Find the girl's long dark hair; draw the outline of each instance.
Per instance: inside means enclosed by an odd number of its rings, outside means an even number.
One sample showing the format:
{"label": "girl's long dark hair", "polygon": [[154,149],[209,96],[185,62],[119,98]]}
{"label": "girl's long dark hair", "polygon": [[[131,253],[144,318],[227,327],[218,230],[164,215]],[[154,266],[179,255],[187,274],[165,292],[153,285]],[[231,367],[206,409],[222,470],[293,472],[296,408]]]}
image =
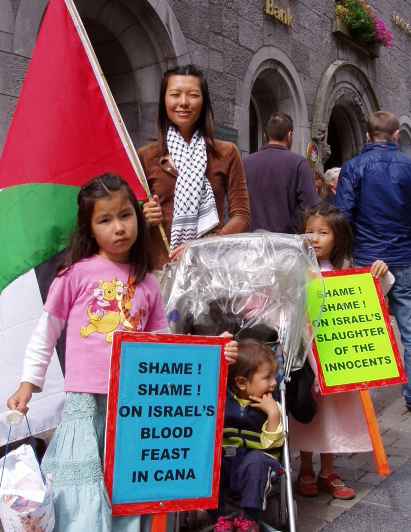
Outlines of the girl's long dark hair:
{"label": "girl's long dark hair", "polygon": [[207,147],[213,154],[217,155],[214,140],[214,115],[212,107],[210,95],[207,82],[201,70],[197,69],[194,65],[189,64],[184,66],[179,66],[169,70],[164,73],[161,85],[160,92],[158,114],[159,140],[162,147],[163,154],[167,154],[167,131],[169,126],[172,125],[167,115],[165,99],[169,78],[175,75],[193,76],[199,79],[203,100],[203,106],[196,127],[204,137],[206,142]]}
{"label": "girl's long dark hair", "polygon": [[136,212],[138,228],[138,236],[129,253],[130,274],[135,278],[135,282],[140,282],[151,269],[149,250],[149,235],[142,211],[137,199],[126,181],[116,175],[105,174],[95,178],[82,187],[78,195],[77,201],[78,205],[77,225],[72,237],[63,265],[64,269],[70,268],[73,264],[98,253],[99,249],[91,229],[91,222],[95,204],[98,199],[110,197],[111,192],[124,191],[127,195]]}
{"label": "girl's long dark hair", "polygon": [[330,261],[334,268],[339,269],[343,268],[345,260],[351,260],[352,256],[352,251],[353,235],[351,227],[348,221],[342,212],[334,206],[326,202],[321,202],[318,206],[307,212],[305,218],[305,228],[309,218],[315,216],[323,216],[334,233],[335,245],[330,257]]}

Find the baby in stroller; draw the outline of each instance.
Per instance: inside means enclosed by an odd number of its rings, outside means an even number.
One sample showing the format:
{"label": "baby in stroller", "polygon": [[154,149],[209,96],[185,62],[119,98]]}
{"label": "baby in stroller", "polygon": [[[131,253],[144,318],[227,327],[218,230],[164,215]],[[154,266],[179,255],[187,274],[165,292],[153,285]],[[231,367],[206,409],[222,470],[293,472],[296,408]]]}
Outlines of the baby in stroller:
{"label": "baby in stroller", "polygon": [[[280,404],[272,397],[276,387],[277,363],[274,358],[272,349],[267,345],[256,340],[248,339],[240,341],[238,361],[229,368],[228,389],[225,412],[223,450],[220,489],[220,499],[217,522],[214,528],[217,532],[239,531],[244,532],[260,532],[258,522],[267,503],[267,497],[271,488],[272,481],[283,474],[283,469],[279,461],[284,440],[284,432]],[[226,497],[233,497],[241,511],[239,515],[233,516],[231,509],[226,503]]]}
{"label": "baby in stroller", "polygon": [[[229,367],[228,388],[225,413],[223,450],[220,489],[220,498],[218,512],[209,512],[215,523],[214,530],[221,532],[239,531],[244,532],[256,532],[260,530],[258,522],[267,506],[267,501],[273,483],[284,473],[280,462],[284,437],[284,432],[280,405],[274,398],[277,385],[278,359],[282,355],[277,330],[263,323],[254,323],[247,320],[248,310],[244,306],[241,312],[232,312],[233,301],[225,296],[208,302],[208,307],[196,317],[192,312],[187,312],[179,322],[184,334],[209,335],[218,335],[222,330],[230,332],[239,342],[238,362]],[[277,526],[277,511],[273,517]],[[277,500],[277,508],[282,503]],[[199,529],[194,525],[191,529]]]}
{"label": "baby in stroller", "polygon": [[[231,422],[225,429],[241,429],[241,437],[237,436],[235,446],[229,437],[224,462],[234,461],[226,454],[235,451],[236,461],[247,457],[252,449],[257,449],[263,460],[266,456],[271,471],[269,476],[267,464],[264,474],[262,488],[252,489],[259,501],[242,502],[242,490],[231,483],[230,474],[225,475],[223,466],[223,499],[226,499],[226,485],[240,498],[240,507],[247,512],[241,519],[220,521],[221,531],[253,531],[261,529],[257,523],[266,498],[265,490],[274,475],[280,475],[282,469],[277,459],[283,456],[285,473],[275,487],[282,486],[280,508],[286,505],[288,515],[280,510],[286,521],[290,521],[290,530],[295,530],[291,477],[286,434],[287,430],[284,384],[289,373],[302,367],[305,357],[300,347],[305,328],[305,296],[307,283],[318,267],[305,242],[301,237],[266,233],[255,233],[198,240],[189,247],[178,264],[171,286],[167,289],[167,313],[171,330],[175,333],[216,336],[227,330],[242,344],[244,340],[257,342],[258,352],[265,352],[270,358],[271,374],[277,372],[274,361],[279,357],[284,364],[279,366],[280,380],[281,406],[273,398],[262,401],[268,390],[255,400],[250,398],[247,389],[253,379],[253,374],[258,372],[256,368],[245,374],[236,374],[230,384],[231,391],[227,400],[227,408],[234,407],[238,410],[237,420],[250,416],[254,421],[253,428],[234,427]],[[276,432],[275,445],[263,446],[261,438],[263,432]],[[263,428],[269,417],[273,417],[275,411],[279,418],[269,430]],[[204,527],[194,523],[185,528],[198,531]],[[223,500],[219,510],[222,516],[227,499]],[[254,473],[257,468],[253,465],[244,467]],[[251,432],[245,439],[243,430]],[[276,353],[281,351],[285,355],[276,357]],[[241,405],[242,400],[253,402]],[[226,418],[230,420],[230,414],[226,411]],[[263,410],[255,405],[262,403]],[[231,467],[231,471],[242,468]],[[246,388],[241,389],[241,381]],[[286,493],[287,503],[282,493]]]}

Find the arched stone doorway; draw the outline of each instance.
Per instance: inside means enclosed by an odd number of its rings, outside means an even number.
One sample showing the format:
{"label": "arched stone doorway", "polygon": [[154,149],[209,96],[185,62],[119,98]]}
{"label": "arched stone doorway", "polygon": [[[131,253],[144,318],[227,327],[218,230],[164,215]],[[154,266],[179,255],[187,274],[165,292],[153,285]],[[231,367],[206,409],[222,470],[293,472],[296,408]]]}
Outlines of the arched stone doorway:
{"label": "arched stone doorway", "polygon": [[348,95],[340,98],[335,104],[330,117],[327,133],[327,142],[330,147],[330,155],[327,161],[325,161],[325,168],[337,167],[341,167],[344,162],[350,159],[359,152],[365,141],[366,125],[361,111]]}
{"label": "arched stone doorway", "polygon": [[[190,62],[190,57],[184,36],[172,9],[167,0],[74,0],[87,31],[107,80],[134,144],[138,147],[156,137],[156,125],[157,103],[162,73],[169,67]],[[47,0],[21,0],[16,18],[13,50],[27,57],[31,56]]]}
{"label": "arched stone doorway", "polygon": [[271,113],[275,111],[282,111],[291,115],[294,123],[294,151],[304,154],[309,132],[307,110],[303,88],[295,67],[284,53],[273,47],[268,46],[260,49],[252,59],[248,68],[237,99],[239,103],[237,115],[238,119],[239,141],[239,148],[244,155],[259,149],[264,142],[264,127]]}
{"label": "arched stone doorway", "polygon": [[155,139],[157,135],[157,118],[158,96],[163,72],[168,68],[177,64],[178,60],[172,37],[150,2],[146,0],[135,1],[131,0],[102,1],[76,0],[77,6],[99,61],[134,145],[138,147]]}
{"label": "arched stone doorway", "polygon": [[366,140],[366,121],[370,112],[376,111],[379,107],[377,99],[369,81],[365,74],[356,66],[344,61],[335,61],[327,69],[321,80],[315,102],[312,129],[312,138],[319,144],[319,167],[325,169],[335,166],[339,166],[359,153]]}
{"label": "arched stone doorway", "polygon": [[401,151],[411,157],[411,119],[405,115],[400,118],[400,147]]}
{"label": "arched stone doorway", "polygon": [[289,87],[278,66],[274,65],[269,62],[264,70],[261,71],[253,84],[250,101],[250,153],[259,149],[266,141],[264,131],[265,126],[271,114],[277,111],[281,111],[291,115],[295,115],[295,111]]}

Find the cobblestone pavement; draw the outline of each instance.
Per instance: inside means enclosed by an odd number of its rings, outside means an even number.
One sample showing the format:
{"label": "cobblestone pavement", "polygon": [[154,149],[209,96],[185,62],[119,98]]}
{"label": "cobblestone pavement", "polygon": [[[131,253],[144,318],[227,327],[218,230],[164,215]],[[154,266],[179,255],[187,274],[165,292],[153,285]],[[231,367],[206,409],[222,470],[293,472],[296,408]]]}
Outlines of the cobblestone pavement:
{"label": "cobblestone pavement", "polygon": [[[373,397],[387,454],[393,475],[385,479],[376,474],[372,452],[336,456],[336,470],[357,492],[357,497],[351,501],[339,501],[324,493],[310,499],[297,496],[297,532],[411,532],[411,414],[406,410],[398,386],[371,391]],[[298,461],[293,460],[293,470],[298,472]],[[315,467],[318,471],[318,462]]]}
{"label": "cobblestone pavement", "polygon": [[[407,532],[411,531],[411,414],[406,410],[398,386],[371,391],[378,416],[380,429],[393,475],[385,479],[379,476],[376,472],[372,453],[362,453],[336,456],[336,470],[357,492],[357,497],[351,501],[335,500],[325,493],[310,499],[297,496],[298,517],[297,528],[298,532]],[[293,468],[298,471],[298,463]]]}

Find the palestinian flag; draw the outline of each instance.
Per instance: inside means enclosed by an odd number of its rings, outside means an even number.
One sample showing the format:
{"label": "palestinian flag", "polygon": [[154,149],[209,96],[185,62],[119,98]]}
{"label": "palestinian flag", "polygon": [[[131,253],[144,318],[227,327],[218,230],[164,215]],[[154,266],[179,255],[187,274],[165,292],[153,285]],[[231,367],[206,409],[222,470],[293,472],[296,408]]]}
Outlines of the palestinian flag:
{"label": "palestinian flag", "polygon": [[136,172],[140,169],[138,159],[102,74],[72,0],[51,0],[48,6],[0,161],[0,292],[14,279],[38,265],[65,248],[74,226],[77,208],[76,199],[80,187],[95,176],[108,172],[122,176],[129,183],[139,199],[145,199],[145,191]]}
{"label": "palestinian flag", "polygon": [[[128,181],[139,199],[145,199],[144,187],[139,182],[144,179],[139,161],[101,71],[85,31],[72,0],[50,0],[0,161],[0,359],[3,371],[0,377],[0,445],[4,445],[8,437],[8,426],[5,422],[6,399],[18,387],[24,352],[32,331],[40,315],[49,286],[55,274],[57,261],[51,258],[64,249],[74,226],[77,208],[76,199],[80,187],[92,178],[106,172],[116,173]],[[44,390],[34,395],[30,405],[30,424],[32,433],[37,434],[58,425],[63,404],[64,336],[57,346],[58,358],[54,356],[48,370]],[[13,429],[12,440],[27,436],[26,426],[22,423]]]}

